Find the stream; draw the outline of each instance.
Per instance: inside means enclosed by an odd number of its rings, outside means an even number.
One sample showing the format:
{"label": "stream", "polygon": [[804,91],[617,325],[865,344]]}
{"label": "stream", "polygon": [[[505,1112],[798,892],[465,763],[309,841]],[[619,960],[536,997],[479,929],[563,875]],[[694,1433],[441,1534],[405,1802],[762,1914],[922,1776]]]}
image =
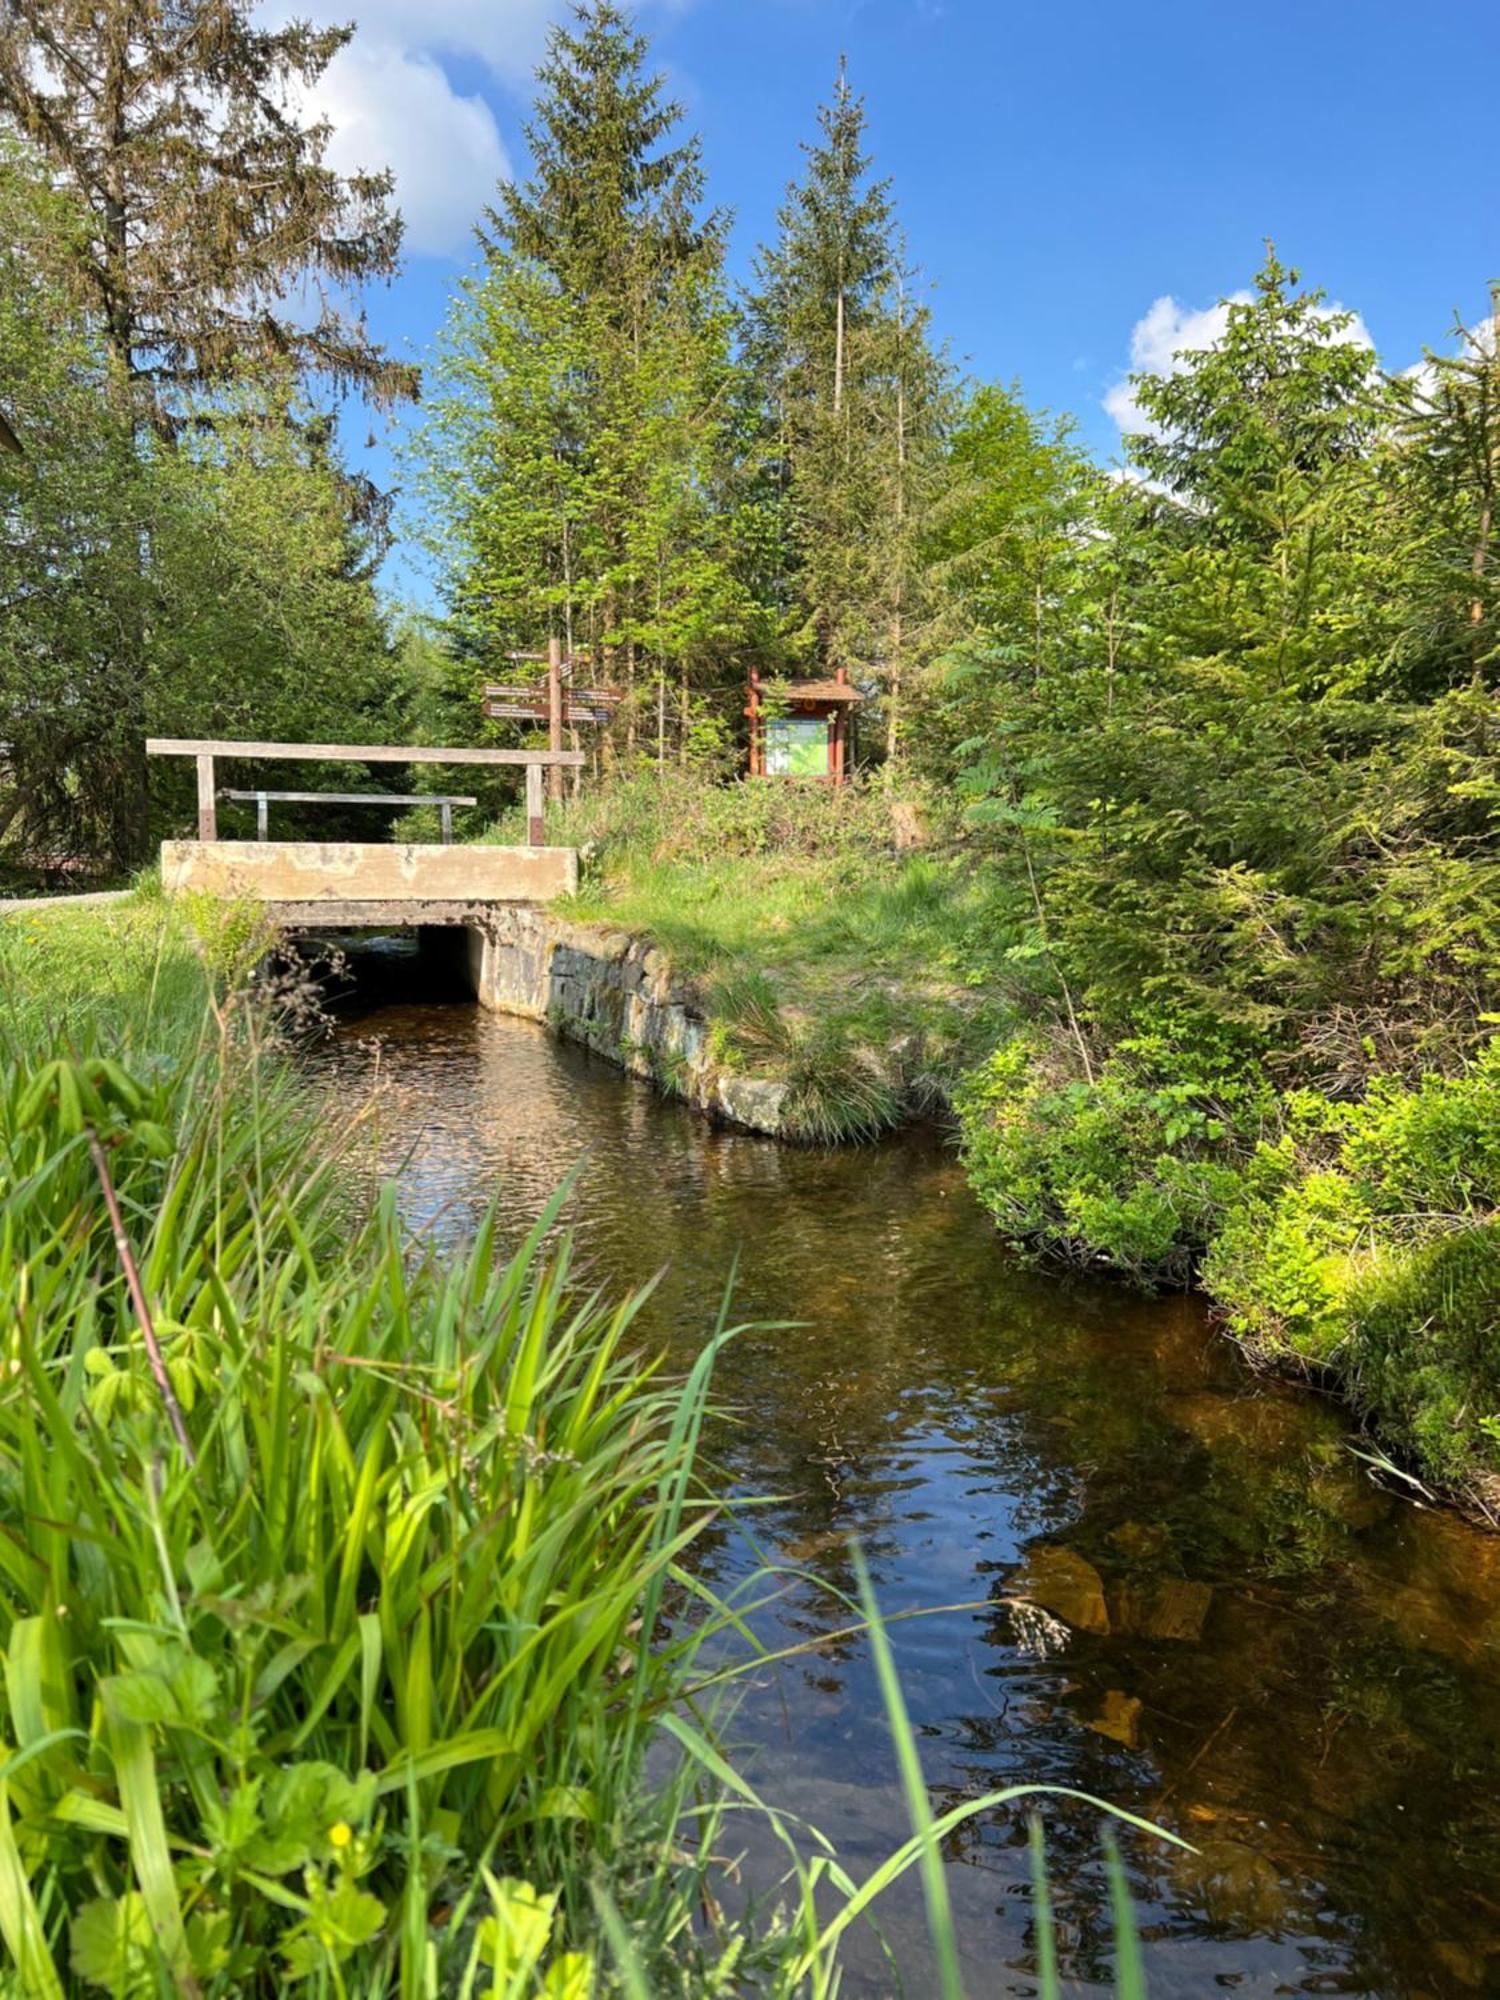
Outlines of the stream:
{"label": "stream", "polygon": [[[939,1135],[917,1132],[863,1150],[809,1151],[718,1129],[538,1026],[455,1001],[405,998],[388,982],[345,1015],[316,1058],[341,1100],[379,1089],[376,1145],[411,1227],[440,1243],[462,1234],[496,1201],[507,1241],[520,1238],[569,1166],[584,1162],[567,1211],[587,1277],[616,1293],[665,1271],[641,1326],[685,1370],[712,1329],[727,1274],[738,1258],[734,1319],[785,1324],[739,1336],[720,1365],[711,1455],[733,1492],[772,1498],[747,1516],[760,1553],[737,1531],[716,1535],[700,1565],[721,1590],[768,1558],[854,1588],[846,1540],[861,1538],[885,1614],[977,1602],[888,1628],[936,1808],[1025,1780],[1078,1787],[1165,1823],[1194,1843],[1192,1856],[1133,1834],[1124,1841],[1151,1996],[1342,1994],[1413,2000],[1500,1990],[1500,1539],[1380,1490],[1351,1449],[1347,1416],[1313,1392],[1256,1379],[1211,1328],[1199,1302],[1041,1276],[1008,1257]],[[729,1725],[732,1753],[764,1797],[820,1827],[858,1878],[896,1846],[908,1828],[868,1643],[839,1638],[754,1678]],[[1035,1995],[1024,1806],[977,1816],[945,1850],[970,1993]],[[1065,1991],[1112,1992],[1109,1898],[1095,1812],[1056,1798],[1043,1803]],[[916,1874],[882,1905],[882,1926],[905,1988],[868,1934],[849,1952],[848,2000],[931,1990]],[[849,1622],[832,1596],[795,1576],[757,1628],[768,1647],[795,1645]],[[736,1821],[752,1888],[776,1879],[776,1849]],[[1024,1591],[1063,1622],[1017,1615],[1001,1600]]]}

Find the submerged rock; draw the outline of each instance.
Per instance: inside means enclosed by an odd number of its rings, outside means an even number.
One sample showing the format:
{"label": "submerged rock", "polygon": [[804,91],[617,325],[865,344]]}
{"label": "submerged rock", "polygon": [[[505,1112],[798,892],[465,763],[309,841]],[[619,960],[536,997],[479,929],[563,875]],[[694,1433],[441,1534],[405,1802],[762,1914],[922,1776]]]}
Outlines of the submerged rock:
{"label": "submerged rock", "polygon": [[1141,1719],[1143,1712],[1143,1701],[1116,1688],[1106,1692],[1101,1713],[1087,1722],[1089,1728],[1131,1749],[1139,1748]]}
{"label": "submerged rock", "polygon": [[1111,1626],[1103,1579],[1096,1567],[1075,1552],[1057,1545],[1043,1545],[1027,1551],[1025,1566],[1012,1585],[1015,1591],[1051,1613],[1075,1630],[1103,1635],[1110,1633]]}
{"label": "submerged rock", "polygon": [[1171,1536],[1161,1524],[1129,1520],[1118,1525],[1109,1531],[1108,1540],[1130,1560],[1159,1564],[1171,1552]]}
{"label": "submerged rock", "polygon": [[1200,1901],[1215,1921],[1245,1924],[1277,1934],[1284,1926],[1288,1911],[1287,1891],[1277,1867],[1254,1847],[1228,1837],[1212,1836],[1199,1843],[1196,1852],[1176,1856],[1171,1869],[1179,1886]]}
{"label": "submerged rock", "polygon": [[1213,1596],[1212,1585],[1187,1580],[1166,1578],[1149,1581],[1112,1583],[1106,1596],[1111,1625],[1117,1634],[1151,1640],[1195,1642],[1200,1639]]}

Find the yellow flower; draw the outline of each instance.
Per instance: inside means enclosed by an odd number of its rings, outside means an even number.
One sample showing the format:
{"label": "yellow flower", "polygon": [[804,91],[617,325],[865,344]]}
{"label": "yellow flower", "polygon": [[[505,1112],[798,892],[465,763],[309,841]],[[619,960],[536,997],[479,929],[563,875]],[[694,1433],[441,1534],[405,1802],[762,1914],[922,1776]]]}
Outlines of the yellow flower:
{"label": "yellow flower", "polygon": [[330,1828],[328,1836],[330,1844],[337,1850],[341,1850],[349,1846],[353,1838],[352,1828],[345,1822],[341,1821],[336,1823]]}

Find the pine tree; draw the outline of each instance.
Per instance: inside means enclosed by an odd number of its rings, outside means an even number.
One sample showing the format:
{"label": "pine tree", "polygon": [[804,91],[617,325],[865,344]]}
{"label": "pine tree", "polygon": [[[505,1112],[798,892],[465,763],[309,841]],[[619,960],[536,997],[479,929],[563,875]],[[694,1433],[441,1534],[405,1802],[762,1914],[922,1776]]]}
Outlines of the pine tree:
{"label": "pine tree", "polygon": [[746,351],[764,389],[767,452],[782,501],[784,569],[778,595],[792,654],[881,683],[886,696],[888,752],[898,746],[903,686],[917,617],[915,555],[941,421],[946,375],[929,342],[928,312],[918,299],[898,241],[889,181],[872,178],[864,141],[865,113],[841,63],[832,102],[819,110],[820,140],[806,148],[807,168],[779,211],[779,241],[756,260],[756,288],[746,302]]}
{"label": "pine tree", "polygon": [[[389,174],[338,175],[324,162],[329,126],[301,124],[295,94],[316,80],[353,29],[258,25],[250,0],[0,0],[0,108],[79,202],[88,226],[67,246],[69,270],[100,321],[121,376],[158,421],[169,413],[173,395],[209,387],[261,361],[283,364],[388,402],[415,393],[416,371],[389,358],[323,288],[346,292],[395,270],[401,223],[388,206]],[[308,278],[319,286],[321,310],[310,323],[286,310],[289,289]]]}

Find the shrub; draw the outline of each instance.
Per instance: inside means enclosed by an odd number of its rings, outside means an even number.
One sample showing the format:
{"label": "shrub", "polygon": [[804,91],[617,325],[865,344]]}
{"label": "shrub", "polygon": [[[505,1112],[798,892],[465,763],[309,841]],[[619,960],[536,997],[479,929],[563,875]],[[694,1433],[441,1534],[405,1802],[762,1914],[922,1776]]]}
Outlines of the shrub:
{"label": "shrub", "polygon": [[1494,1214],[1500,1206],[1500,1042],[1491,1041],[1468,1071],[1452,1077],[1426,1076],[1414,1087],[1379,1076],[1359,1105],[1332,1107],[1305,1092],[1288,1101],[1288,1128],[1276,1142],[1256,1149],[1205,1266],[1206,1284],[1223,1305],[1230,1330],[1256,1354],[1337,1366],[1364,1410],[1435,1478],[1462,1482],[1500,1464],[1489,1422],[1500,1409],[1500,1263]]}
{"label": "shrub", "polygon": [[1458,1228],[1359,1276],[1347,1299],[1349,1380],[1360,1403],[1378,1416],[1382,1431],[1437,1479],[1460,1485],[1486,1481],[1500,1471],[1500,1221]]}
{"label": "shrub", "polygon": [[1091,1082],[1056,1072],[1038,1042],[1024,1036],[1008,1039],[965,1081],[957,1097],[965,1159],[974,1187],[1009,1239],[1075,1262],[1104,1264],[1143,1282],[1183,1282],[1190,1278],[1237,1183],[1235,1156],[1246,1144],[1241,1134],[1269,1113],[1270,1093],[1253,1071],[1225,1056],[1211,1065],[1201,1052],[1160,1033],[1122,1042]]}

